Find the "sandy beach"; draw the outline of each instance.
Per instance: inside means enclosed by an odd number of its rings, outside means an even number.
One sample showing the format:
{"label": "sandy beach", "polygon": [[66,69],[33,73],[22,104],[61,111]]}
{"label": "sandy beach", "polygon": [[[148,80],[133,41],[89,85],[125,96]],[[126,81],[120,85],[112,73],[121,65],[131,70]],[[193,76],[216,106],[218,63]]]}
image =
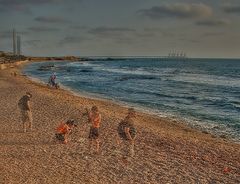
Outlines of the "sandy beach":
{"label": "sandy beach", "polygon": [[[69,91],[51,89],[44,85],[31,81],[25,76],[20,75],[12,76],[10,72],[17,71],[19,74],[20,68],[12,68],[10,69],[0,70],[0,104],[1,108],[0,115],[1,130],[0,137],[0,168],[1,172],[0,183],[8,184],[19,183],[27,183],[31,184],[38,183],[44,184],[51,183],[104,183],[148,183],[152,184],[157,183],[173,183],[220,184],[224,183],[229,184],[235,184],[240,183],[240,144],[224,139],[187,127],[184,123],[139,112],[137,112],[136,125],[138,133],[136,138],[135,157],[128,162],[122,161],[122,154],[116,143],[116,139],[117,133],[116,128],[118,123],[127,114],[127,109],[110,101],[91,99],[74,95]],[[89,126],[86,122],[86,119],[80,116],[84,111],[84,107],[90,107],[96,104],[99,108],[103,118],[101,129],[100,146],[100,154],[88,153],[88,140]],[[33,126],[33,132],[23,133],[19,110],[17,106],[17,102],[26,91],[32,92]],[[71,140],[68,145],[56,144],[53,138],[56,126],[62,121],[72,117],[79,121],[79,125],[71,136]]]}

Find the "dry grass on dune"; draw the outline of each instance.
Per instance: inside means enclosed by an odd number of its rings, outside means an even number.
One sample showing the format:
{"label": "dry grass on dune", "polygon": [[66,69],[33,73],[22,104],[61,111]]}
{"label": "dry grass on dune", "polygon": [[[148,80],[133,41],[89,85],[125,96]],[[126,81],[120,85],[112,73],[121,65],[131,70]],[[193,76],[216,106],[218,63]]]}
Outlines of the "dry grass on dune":
{"label": "dry grass on dune", "polygon": [[[0,71],[0,121],[1,125],[0,136],[0,168],[1,172],[0,183],[31,183],[104,183],[198,183],[206,183],[213,184],[218,183],[235,184],[240,183],[240,145],[191,129],[180,123],[161,118],[157,118],[143,113],[138,113],[137,123],[138,135],[136,142],[136,155],[130,162],[124,162],[120,151],[115,143],[117,123],[123,118],[126,113],[126,109],[110,102],[95,100],[74,96],[68,92],[61,90],[53,90],[30,81],[20,76],[14,77],[9,75],[9,71]],[[101,154],[97,155],[88,152],[88,127],[84,118],[80,118],[80,113],[84,112],[84,107],[89,107],[94,104],[99,106],[103,119],[101,130]],[[33,108],[34,128],[33,132],[22,133],[19,112],[16,105],[18,100],[26,91],[31,91],[33,94],[32,104]],[[54,134],[54,130],[58,123],[68,117],[79,119],[79,125],[72,134],[71,141],[66,145],[56,144],[53,138]]]}

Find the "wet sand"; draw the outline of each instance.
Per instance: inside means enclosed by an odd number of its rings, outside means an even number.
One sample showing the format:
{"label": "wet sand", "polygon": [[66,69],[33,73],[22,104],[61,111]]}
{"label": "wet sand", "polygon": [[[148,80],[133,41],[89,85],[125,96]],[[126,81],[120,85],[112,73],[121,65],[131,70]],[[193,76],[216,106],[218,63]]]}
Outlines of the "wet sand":
{"label": "wet sand", "polygon": [[[118,122],[126,116],[127,109],[110,101],[92,99],[76,96],[67,91],[51,89],[46,86],[31,81],[22,75],[12,76],[11,72],[19,70],[15,68],[0,70],[0,123],[1,127],[0,134],[0,183],[30,183],[39,183],[43,184],[52,183],[129,183],[178,183],[205,183],[214,184],[218,183],[235,184],[240,183],[240,144],[235,143],[188,127],[183,123],[165,118],[161,118],[139,112],[137,112],[136,125],[138,133],[137,134],[135,150],[136,156],[127,162],[122,159],[122,153],[119,147],[116,143],[116,138],[117,134],[116,129]],[[81,118],[81,113],[83,113],[85,107],[90,107],[96,104],[99,108],[103,118],[101,129],[100,155],[88,151],[88,140],[89,126],[86,122],[86,118]],[[32,92],[33,126],[33,132],[23,133],[19,110],[17,106],[17,101],[27,91]],[[56,143],[53,137],[56,126],[62,121],[69,118],[76,118],[80,123],[72,135],[69,144],[65,145]]]}

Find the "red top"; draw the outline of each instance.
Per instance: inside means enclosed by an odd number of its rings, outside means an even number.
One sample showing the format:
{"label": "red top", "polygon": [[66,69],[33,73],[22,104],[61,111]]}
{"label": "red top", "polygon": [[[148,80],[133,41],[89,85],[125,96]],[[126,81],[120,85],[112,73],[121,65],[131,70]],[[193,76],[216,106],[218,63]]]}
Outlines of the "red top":
{"label": "red top", "polygon": [[95,115],[96,114],[90,113],[90,118],[89,116],[91,123],[92,121],[92,126],[95,128],[99,128],[100,127],[101,119],[101,115],[99,113]]}
{"label": "red top", "polygon": [[66,123],[62,123],[58,126],[57,131],[57,133],[64,134],[65,134],[69,133],[71,129],[70,128]]}

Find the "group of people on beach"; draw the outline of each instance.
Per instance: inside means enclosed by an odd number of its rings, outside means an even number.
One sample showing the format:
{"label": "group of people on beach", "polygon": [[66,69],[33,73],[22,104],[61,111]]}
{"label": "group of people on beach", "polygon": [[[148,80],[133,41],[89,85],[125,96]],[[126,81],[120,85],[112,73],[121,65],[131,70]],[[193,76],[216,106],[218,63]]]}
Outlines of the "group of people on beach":
{"label": "group of people on beach", "polygon": [[[128,156],[133,157],[134,155],[134,144],[136,136],[136,129],[134,125],[134,118],[136,117],[136,113],[133,108],[129,108],[126,117],[121,121],[119,123],[116,129],[118,134],[117,143],[123,145],[124,149],[124,154],[127,158]],[[86,112],[82,114],[82,116],[87,115],[88,123],[90,124],[90,128],[88,137],[89,141],[89,150],[91,150],[94,143],[95,143],[95,149],[96,153],[99,153],[100,143],[99,136],[100,138],[100,128],[102,119],[101,115],[97,106],[92,106],[91,109],[85,108]],[[31,92],[26,92],[25,96],[22,96],[18,103],[18,107],[20,108],[23,126],[23,131],[32,130],[32,124],[33,120],[32,115],[32,111],[30,103],[32,96]],[[56,129],[55,138],[58,142],[63,144],[67,144],[69,140],[69,136],[73,133],[74,128],[77,124],[76,120],[72,119],[68,119],[67,121],[60,123]]]}

